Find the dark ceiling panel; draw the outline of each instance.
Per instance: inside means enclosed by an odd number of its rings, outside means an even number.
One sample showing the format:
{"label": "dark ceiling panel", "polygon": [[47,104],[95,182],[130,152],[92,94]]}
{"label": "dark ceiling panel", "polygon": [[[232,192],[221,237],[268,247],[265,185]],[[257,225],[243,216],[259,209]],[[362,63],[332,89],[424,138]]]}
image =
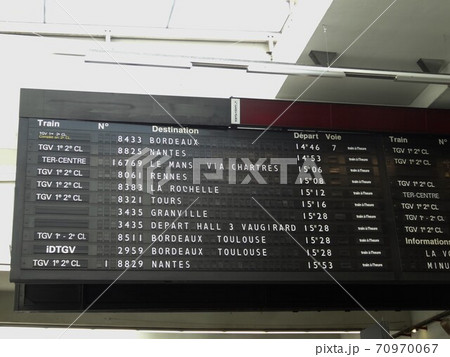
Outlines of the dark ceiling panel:
{"label": "dark ceiling panel", "polygon": [[408,106],[422,91],[427,86],[424,84],[400,83],[389,80],[377,79],[353,78],[320,78],[313,84],[314,78],[307,77],[289,76],[276,97],[280,99],[295,99],[299,96],[301,101],[311,101],[341,103],[398,106]]}
{"label": "dark ceiling panel", "polygon": [[202,98],[188,97],[142,95],[84,92],[61,91],[30,89],[21,89],[20,117],[30,117],[64,119],[92,120],[126,122],[167,124],[174,125],[180,124],[225,126],[229,126],[231,115],[231,107],[229,99]]}
{"label": "dark ceiling panel", "polygon": [[[450,88],[447,88],[447,89],[430,107],[430,108],[443,109],[449,109],[450,107]],[[449,119],[450,121],[450,116]]]}

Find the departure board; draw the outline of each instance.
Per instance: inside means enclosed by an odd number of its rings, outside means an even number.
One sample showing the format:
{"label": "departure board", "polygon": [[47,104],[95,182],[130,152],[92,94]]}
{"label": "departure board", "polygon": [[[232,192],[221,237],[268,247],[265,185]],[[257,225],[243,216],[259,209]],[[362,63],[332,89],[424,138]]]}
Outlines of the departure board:
{"label": "departure board", "polygon": [[396,221],[396,230],[399,246],[403,271],[414,272],[441,272],[445,271],[450,272],[450,173],[450,155],[449,138],[411,135],[391,135],[384,138],[387,171]]}
{"label": "departure board", "polygon": [[208,128],[92,121],[21,118],[19,132],[19,146],[11,280],[17,282],[68,282],[111,281],[119,277],[124,281],[226,281],[283,282],[330,281],[330,274],[342,281],[375,281],[392,282],[419,278],[447,281],[450,276],[450,137],[299,130],[268,131],[255,142],[260,131],[241,128]]}

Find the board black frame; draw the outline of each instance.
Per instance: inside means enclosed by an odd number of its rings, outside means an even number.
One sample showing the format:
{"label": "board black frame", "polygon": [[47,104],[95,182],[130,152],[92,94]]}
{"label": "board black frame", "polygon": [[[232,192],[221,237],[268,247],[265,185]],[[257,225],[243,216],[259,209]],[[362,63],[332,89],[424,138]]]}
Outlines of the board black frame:
{"label": "board black frame", "polygon": [[[175,279],[162,284],[118,283],[108,288],[110,282],[100,276],[99,283],[85,283],[81,281],[74,281],[69,284],[34,284],[32,275],[26,283],[16,283],[16,309],[30,311],[82,311],[93,302],[100,292],[109,289],[91,309],[99,311],[193,311],[318,310],[361,309],[337,284],[320,272],[315,278],[308,272],[309,277],[299,284],[285,283],[275,284],[254,280],[244,283],[225,282],[218,284],[212,275],[203,281],[207,283],[181,283]],[[128,94],[118,94],[22,89],[21,95],[20,117],[144,123],[174,125],[173,120],[158,106],[150,105],[151,97]],[[400,281],[386,275],[345,283],[345,288],[369,309],[401,310],[406,309],[435,309],[448,308],[448,295],[449,283],[427,273],[403,273]],[[200,98],[211,108],[208,115],[214,114],[207,126],[229,128],[231,113],[229,99]],[[157,101],[174,109],[177,105],[185,110],[198,104],[199,98],[156,96]],[[205,121],[194,109],[190,114],[188,109],[188,115],[177,118],[182,125],[205,126]],[[17,187],[24,187],[24,176],[17,175]],[[166,299],[161,297],[180,295],[186,299]],[[15,218],[20,216],[20,206],[15,205]],[[19,192],[17,198],[23,201],[23,193]],[[12,254],[17,257],[17,244]],[[19,155],[18,164],[24,161]],[[140,293],[148,298],[139,298]],[[14,225],[23,223],[19,219]],[[333,295],[333,302],[328,298]],[[337,272],[336,279],[341,278]],[[177,104],[173,105],[174,97]]]}

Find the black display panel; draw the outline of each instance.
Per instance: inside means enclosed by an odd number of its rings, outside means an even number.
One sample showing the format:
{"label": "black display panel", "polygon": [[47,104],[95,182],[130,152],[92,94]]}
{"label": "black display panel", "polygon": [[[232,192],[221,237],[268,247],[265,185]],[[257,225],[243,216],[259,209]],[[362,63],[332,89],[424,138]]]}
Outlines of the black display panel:
{"label": "black display panel", "polygon": [[19,147],[11,281],[18,282],[101,282],[115,280],[141,282],[333,282],[324,270],[340,281],[359,282],[446,282],[450,277],[450,241],[449,224],[450,170],[449,137],[439,136],[302,131],[268,131],[259,141],[253,142],[260,132],[247,129],[214,129],[107,122],[21,118],[19,132]]}

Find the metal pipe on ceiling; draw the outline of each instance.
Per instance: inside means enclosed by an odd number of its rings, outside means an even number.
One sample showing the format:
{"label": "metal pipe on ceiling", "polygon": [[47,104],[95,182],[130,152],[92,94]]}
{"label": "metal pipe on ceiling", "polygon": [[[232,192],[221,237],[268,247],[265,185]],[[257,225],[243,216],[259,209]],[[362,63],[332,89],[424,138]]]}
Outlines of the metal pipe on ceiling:
{"label": "metal pipe on ceiling", "polygon": [[205,67],[220,69],[245,70],[250,73],[277,75],[305,76],[314,77],[339,78],[357,78],[377,80],[381,79],[399,82],[439,84],[450,85],[450,75],[409,72],[390,71],[366,69],[341,68],[295,65],[296,64],[269,62],[214,58],[208,58],[184,56],[174,56],[157,54],[136,54],[120,52],[90,51],[85,58],[85,63],[123,64],[159,67],[174,67],[178,68]]}
{"label": "metal pipe on ceiling", "polygon": [[277,42],[281,33],[265,32],[212,30],[178,29],[111,26],[85,25],[81,29],[79,25],[63,24],[18,23],[4,22],[0,22],[0,34],[23,35],[50,37],[91,38],[104,38],[106,30],[110,31],[113,39],[157,40],[173,40],[188,41],[211,42],[228,42],[251,43],[268,43],[269,40]]}

